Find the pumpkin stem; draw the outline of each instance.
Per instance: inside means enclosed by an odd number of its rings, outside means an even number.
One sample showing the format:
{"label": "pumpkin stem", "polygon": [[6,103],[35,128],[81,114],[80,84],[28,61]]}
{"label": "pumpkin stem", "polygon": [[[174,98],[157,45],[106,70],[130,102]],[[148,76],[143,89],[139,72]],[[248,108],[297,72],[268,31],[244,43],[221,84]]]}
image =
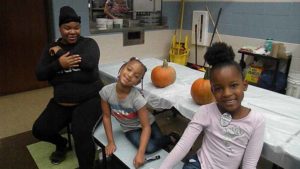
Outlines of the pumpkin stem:
{"label": "pumpkin stem", "polygon": [[168,63],[166,59],[165,60],[164,58],[162,67],[167,68],[168,67]]}
{"label": "pumpkin stem", "polygon": [[210,72],[211,68],[209,67],[207,67],[205,72],[204,79],[209,80],[210,78]]}

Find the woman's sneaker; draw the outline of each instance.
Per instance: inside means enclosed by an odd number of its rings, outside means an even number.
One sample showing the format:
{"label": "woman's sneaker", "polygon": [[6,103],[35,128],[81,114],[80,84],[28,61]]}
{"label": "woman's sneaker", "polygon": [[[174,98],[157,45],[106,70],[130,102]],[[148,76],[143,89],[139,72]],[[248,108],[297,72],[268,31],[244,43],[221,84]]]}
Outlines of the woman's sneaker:
{"label": "woman's sneaker", "polygon": [[55,151],[51,154],[50,159],[51,163],[56,165],[61,163],[61,162],[65,160],[67,152],[67,147],[60,149],[56,149],[56,151]]}

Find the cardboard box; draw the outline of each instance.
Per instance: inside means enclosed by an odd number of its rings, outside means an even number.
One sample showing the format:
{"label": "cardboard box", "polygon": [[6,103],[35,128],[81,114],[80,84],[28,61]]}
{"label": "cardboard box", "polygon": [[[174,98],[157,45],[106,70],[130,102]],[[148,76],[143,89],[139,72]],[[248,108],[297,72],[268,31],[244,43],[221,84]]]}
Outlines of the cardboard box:
{"label": "cardboard box", "polygon": [[257,84],[259,80],[261,74],[263,70],[263,68],[262,67],[254,66],[251,65],[251,67],[250,65],[246,73],[245,79],[250,83]]}

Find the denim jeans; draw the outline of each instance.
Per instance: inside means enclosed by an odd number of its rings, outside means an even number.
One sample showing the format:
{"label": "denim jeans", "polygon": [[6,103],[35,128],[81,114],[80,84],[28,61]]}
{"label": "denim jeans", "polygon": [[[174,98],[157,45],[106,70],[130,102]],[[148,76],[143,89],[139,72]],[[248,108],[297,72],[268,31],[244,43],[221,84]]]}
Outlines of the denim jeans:
{"label": "denim jeans", "polygon": [[181,169],[201,169],[201,165],[199,160],[197,154],[195,154],[193,155],[188,158],[187,159],[184,164],[183,168]]}
{"label": "denim jeans", "polygon": [[[156,122],[154,122],[151,126],[151,134],[146,150],[146,154],[150,154],[155,152],[163,148],[164,148],[170,144],[171,144],[171,140],[169,136],[165,135],[162,134]],[[137,148],[139,147],[140,142],[140,138],[142,130],[143,129],[136,129],[138,130],[133,130],[126,132],[125,131],[125,135],[130,142]]]}

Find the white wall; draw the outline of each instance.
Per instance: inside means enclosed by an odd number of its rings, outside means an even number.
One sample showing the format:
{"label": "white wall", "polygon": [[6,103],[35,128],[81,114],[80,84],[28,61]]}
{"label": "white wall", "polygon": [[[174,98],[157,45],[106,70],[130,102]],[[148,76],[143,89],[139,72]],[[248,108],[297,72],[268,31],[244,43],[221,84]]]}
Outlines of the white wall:
{"label": "white wall", "polygon": [[[218,1],[227,2],[300,2],[300,0],[185,0],[185,2],[202,2],[200,1],[207,2],[220,2]],[[180,0],[162,0],[165,2],[172,1],[170,2],[175,1],[182,1]]]}
{"label": "white wall", "polygon": [[123,46],[123,33],[103,34],[95,35],[90,37],[96,40],[99,45],[100,49],[100,63],[102,64],[111,63],[119,61],[125,61],[134,56],[140,58],[150,57],[161,58],[168,58],[168,53],[170,46],[171,41],[172,31],[165,29],[167,30],[161,30],[145,31],[145,35],[144,39],[145,43],[140,45],[127,46]]}
{"label": "white wall", "polygon": [[[145,43],[140,45],[127,46],[123,46],[123,33],[106,34],[102,34],[91,36],[91,38],[95,39],[99,45],[101,53],[100,60],[101,64],[111,63],[121,61],[125,61],[134,56],[141,58],[149,57],[162,58],[169,58],[169,51],[171,42],[171,38],[174,33],[174,30],[157,30],[153,31],[145,31]],[[264,44],[265,39],[259,39],[243,37],[236,36],[226,35],[221,34],[221,39],[225,42],[231,45],[236,53],[236,61],[240,62],[239,61],[241,56],[237,51],[243,46],[259,46]],[[290,72],[300,72],[300,44],[287,43],[283,42],[288,50],[292,53],[293,57],[290,69]],[[198,46],[197,55],[198,64],[201,65],[205,62],[203,56],[206,51],[206,47]],[[189,58],[188,57],[188,62],[195,63],[195,46],[190,43],[189,44],[191,50]],[[187,35],[191,38],[191,30],[182,30],[182,37],[186,37],[184,36]],[[214,40],[218,41],[217,35]]]}

